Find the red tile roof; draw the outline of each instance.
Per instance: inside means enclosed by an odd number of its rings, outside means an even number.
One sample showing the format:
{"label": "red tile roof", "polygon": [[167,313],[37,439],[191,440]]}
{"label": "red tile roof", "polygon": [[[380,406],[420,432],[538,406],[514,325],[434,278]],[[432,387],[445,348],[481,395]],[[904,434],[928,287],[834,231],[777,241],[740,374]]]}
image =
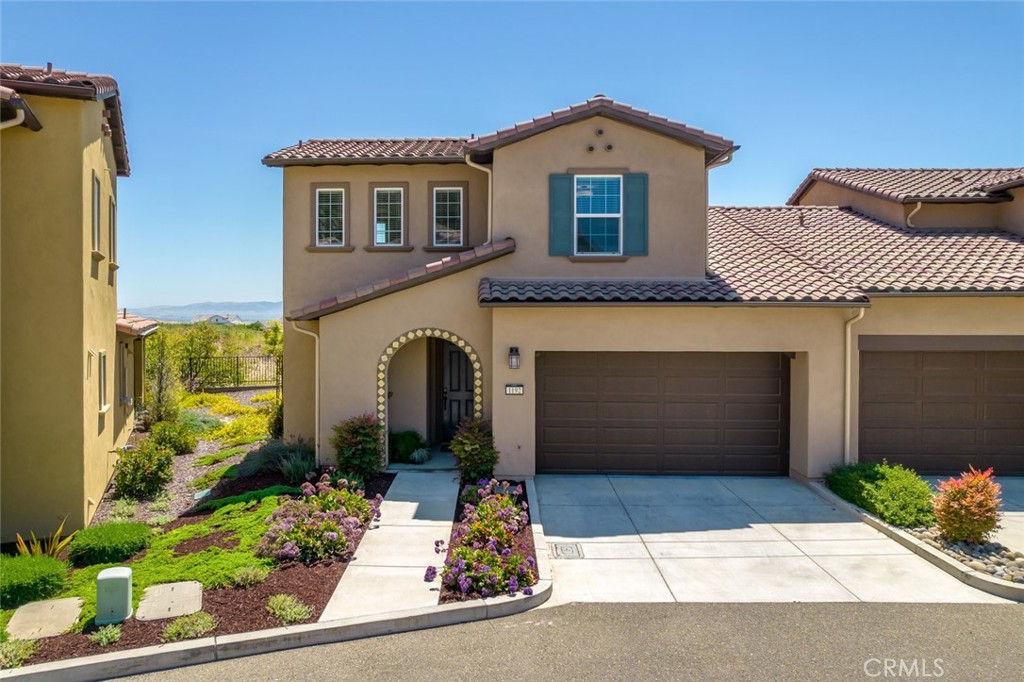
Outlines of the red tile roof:
{"label": "red tile roof", "polygon": [[22,94],[103,101],[107,110],[111,112],[109,122],[119,176],[130,176],[130,166],[127,151],[123,117],[118,85],[113,76],[53,69],[48,64],[47,68],[5,63],[0,65],[0,85],[13,89]]}
{"label": "red tile roof", "polygon": [[904,169],[882,168],[818,168],[811,171],[786,203],[794,206],[814,182],[821,181],[863,192],[886,200],[908,203],[920,201],[979,201],[984,202],[1003,201],[1009,199],[1004,195],[994,195],[990,189],[1000,178],[1017,177],[1024,172],[1024,168],[947,169],[938,168]]}
{"label": "red tile roof", "polygon": [[988,179],[983,188],[989,193],[1001,191],[1022,185],[1024,185],[1024,169],[1012,169],[995,177]]}
{"label": "red tile roof", "polygon": [[514,252],[516,245],[513,239],[507,238],[496,242],[485,244],[422,266],[409,270],[394,277],[381,279],[291,312],[286,319],[293,320],[312,320],[342,310],[473,267]]}
{"label": "red tile roof", "polygon": [[464,162],[465,138],[423,138],[419,139],[316,139],[306,140],[264,156],[263,163],[268,166],[368,163],[439,163]]}
{"label": "red tile roof", "polygon": [[138,337],[143,337],[155,331],[159,326],[159,322],[136,315],[124,310],[116,314],[116,326],[117,332]]}
{"label": "red tile roof", "polygon": [[732,140],[616,101],[599,94],[583,102],[532,119],[465,142],[467,150],[478,152],[488,151],[526,138],[564,124],[599,115],[633,124],[705,148],[707,162],[711,161],[736,148]]}

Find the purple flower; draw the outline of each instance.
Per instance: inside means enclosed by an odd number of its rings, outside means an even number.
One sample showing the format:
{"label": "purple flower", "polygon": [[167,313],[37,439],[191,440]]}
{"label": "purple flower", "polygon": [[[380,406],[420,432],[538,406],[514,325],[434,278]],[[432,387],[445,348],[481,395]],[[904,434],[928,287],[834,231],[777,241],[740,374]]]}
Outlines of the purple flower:
{"label": "purple flower", "polygon": [[489,589],[485,588],[481,588],[481,596],[487,598],[485,597],[489,597],[491,593]]}
{"label": "purple flower", "polygon": [[531,570],[532,569],[536,569],[536,564],[534,558],[531,556],[526,558],[527,563]]}
{"label": "purple flower", "polygon": [[527,587],[523,588],[522,592],[525,596],[529,596],[533,595],[533,591],[531,587]]}
{"label": "purple flower", "polygon": [[471,581],[467,576],[463,575],[458,580],[459,588],[462,594],[466,594],[469,590],[471,586]]}
{"label": "purple flower", "polygon": [[508,583],[508,591],[511,596],[515,596],[519,589],[519,584],[517,579],[514,575],[509,578]]}
{"label": "purple flower", "polygon": [[331,542],[336,542],[338,539],[338,534],[334,532],[326,532],[324,535],[325,539]]}
{"label": "purple flower", "polygon": [[511,554],[512,552],[510,548],[506,548],[501,551],[501,557],[504,558],[508,558]]}
{"label": "purple flower", "polygon": [[430,583],[434,581],[437,576],[437,571],[436,567],[432,566],[428,566],[425,572],[424,579],[425,582]]}

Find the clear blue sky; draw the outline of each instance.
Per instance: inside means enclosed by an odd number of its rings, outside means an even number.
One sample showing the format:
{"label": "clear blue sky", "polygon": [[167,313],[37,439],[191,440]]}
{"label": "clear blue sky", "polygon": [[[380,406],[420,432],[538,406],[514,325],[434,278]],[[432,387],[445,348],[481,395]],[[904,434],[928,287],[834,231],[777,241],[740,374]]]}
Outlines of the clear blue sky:
{"label": "clear blue sky", "polygon": [[731,165],[712,172],[710,195],[713,204],[781,204],[813,166],[1018,166],[1024,164],[1024,9],[1022,3],[564,4],[130,3],[18,3],[5,0],[0,7],[0,60],[112,74],[120,81],[133,175],[119,183],[121,240],[120,304],[130,306],[221,300],[276,300],[280,299],[281,171],[261,166],[262,155],[303,138],[480,135],[599,93],[732,138],[743,146]]}

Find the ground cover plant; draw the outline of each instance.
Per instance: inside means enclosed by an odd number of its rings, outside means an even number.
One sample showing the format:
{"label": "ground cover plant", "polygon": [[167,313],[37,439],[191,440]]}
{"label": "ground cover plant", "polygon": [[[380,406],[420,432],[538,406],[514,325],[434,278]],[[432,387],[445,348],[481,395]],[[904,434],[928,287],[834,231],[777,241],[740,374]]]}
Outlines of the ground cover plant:
{"label": "ground cover plant", "polygon": [[111,564],[124,561],[147,547],[154,536],[151,530],[145,523],[121,522],[113,522],[86,528],[78,532],[70,546],[68,556],[72,563],[78,567],[96,564]]}
{"label": "ground cover plant", "polygon": [[995,482],[992,467],[982,472],[971,467],[969,471],[964,473],[959,477],[940,482],[938,495],[934,498],[934,511],[942,537],[953,542],[981,543],[985,541],[991,532],[997,527],[1001,502],[1001,486]]}
{"label": "ground cover plant", "polygon": [[[532,594],[532,587],[537,581],[537,567],[533,552],[527,501],[520,499],[524,493],[523,487],[491,479],[483,479],[470,489],[470,501],[464,502],[460,521],[456,523],[446,548],[444,539],[435,542],[435,552],[447,555],[440,570],[435,566],[428,566],[424,576],[425,582],[432,582],[440,576],[443,590],[457,597],[487,597],[500,594]],[[526,535],[530,538],[529,544],[525,543]]]}
{"label": "ground cover plant", "polygon": [[92,642],[102,647],[110,646],[120,640],[121,636],[121,626],[118,624],[109,624],[99,628],[94,632],[87,635]]}
{"label": "ground cover plant", "polygon": [[37,641],[27,640],[13,640],[0,643],[0,670],[12,669],[21,667],[35,652],[37,648]]}
{"label": "ground cover plant", "polygon": [[910,469],[898,464],[883,463],[859,463],[836,467],[826,474],[825,483],[831,490],[844,499],[865,509],[890,524],[902,527],[919,527],[931,525],[935,519],[932,508],[933,491],[927,482]]}
{"label": "ground cover plant", "polygon": [[64,589],[66,583],[68,568],[66,563],[56,558],[44,555],[20,555],[18,556],[0,556],[0,608],[10,609],[29,602],[47,599],[57,594]]}
{"label": "ground cover plant", "polygon": [[171,642],[200,637],[214,630],[217,626],[217,619],[206,612],[200,611],[195,613],[179,617],[171,621],[164,627],[161,637],[165,642]]}
{"label": "ground cover plant", "polygon": [[297,598],[288,594],[280,594],[269,597],[267,604],[267,611],[285,625],[301,622],[309,619],[312,614],[312,609]]}
{"label": "ground cover plant", "polygon": [[214,453],[196,458],[193,462],[193,466],[198,467],[205,467],[213,465],[235,456],[246,452],[245,447],[232,447]]}

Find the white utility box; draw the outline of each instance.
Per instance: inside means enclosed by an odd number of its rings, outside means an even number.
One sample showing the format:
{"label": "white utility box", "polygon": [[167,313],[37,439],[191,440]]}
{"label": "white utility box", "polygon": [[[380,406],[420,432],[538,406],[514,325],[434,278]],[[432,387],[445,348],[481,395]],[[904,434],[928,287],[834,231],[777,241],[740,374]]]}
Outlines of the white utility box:
{"label": "white utility box", "polygon": [[102,570],[97,577],[97,598],[95,624],[100,625],[121,623],[132,616],[132,569],[127,567],[114,567]]}

